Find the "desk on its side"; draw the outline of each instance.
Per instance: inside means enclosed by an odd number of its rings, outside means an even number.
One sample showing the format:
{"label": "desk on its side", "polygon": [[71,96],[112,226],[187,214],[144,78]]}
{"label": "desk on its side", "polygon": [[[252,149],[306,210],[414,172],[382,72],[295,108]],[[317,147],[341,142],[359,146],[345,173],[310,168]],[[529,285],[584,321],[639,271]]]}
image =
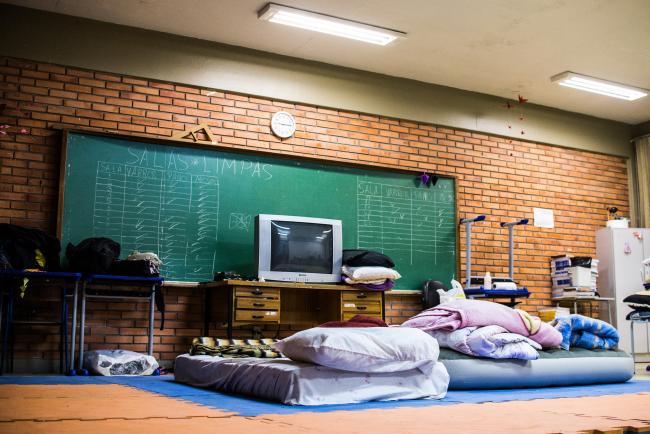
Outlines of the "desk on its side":
{"label": "desk on its side", "polygon": [[227,336],[232,339],[232,327],[237,326],[249,325],[284,324],[308,328],[328,321],[347,320],[358,314],[384,319],[385,313],[385,297],[383,291],[368,291],[341,284],[316,284],[277,282],[266,282],[235,280],[204,282],[199,285],[204,291],[204,336],[209,336],[211,321],[220,319],[227,323]]}

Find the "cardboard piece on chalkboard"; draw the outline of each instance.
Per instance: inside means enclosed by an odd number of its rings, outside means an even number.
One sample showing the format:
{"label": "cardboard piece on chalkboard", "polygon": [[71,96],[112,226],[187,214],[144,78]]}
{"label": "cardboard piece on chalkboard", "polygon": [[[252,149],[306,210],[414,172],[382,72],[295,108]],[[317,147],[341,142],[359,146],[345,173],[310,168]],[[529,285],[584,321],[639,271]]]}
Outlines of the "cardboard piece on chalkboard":
{"label": "cardboard piece on chalkboard", "polygon": [[209,143],[213,144],[217,143],[217,141],[210,131],[210,127],[206,124],[200,124],[192,129],[177,133],[174,136],[174,138],[184,140],[191,141],[194,143]]}

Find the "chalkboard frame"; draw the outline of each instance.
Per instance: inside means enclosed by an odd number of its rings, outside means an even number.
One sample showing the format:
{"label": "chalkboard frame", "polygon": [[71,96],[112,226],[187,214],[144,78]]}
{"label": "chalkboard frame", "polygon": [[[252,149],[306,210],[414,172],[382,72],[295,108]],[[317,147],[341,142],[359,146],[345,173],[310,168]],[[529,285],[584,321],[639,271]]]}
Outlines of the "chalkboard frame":
{"label": "chalkboard frame", "polygon": [[[63,218],[65,206],[65,188],[67,153],[69,137],[72,134],[78,134],[111,138],[151,144],[184,147],[207,150],[208,149],[245,155],[257,155],[292,161],[302,161],[331,166],[340,166],[380,172],[388,172],[418,175],[419,171],[374,164],[364,164],[326,158],[321,158],[301,155],[287,154],[259,149],[244,149],[237,147],[224,146],[217,143],[193,142],[187,140],[155,136],[147,134],[111,132],[89,128],[81,127],[77,128],[61,128],[62,140],[60,158],[56,232],[58,239],[62,238]],[[458,197],[458,178],[454,175],[435,173],[438,177],[453,180],[456,204],[454,212],[456,225],[459,220]],[[455,240],[456,253],[456,276],[460,276],[460,232],[457,228]],[[396,289],[388,292],[401,293],[409,293],[413,290],[403,289]],[[186,284],[189,282],[180,282]],[[422,289],[413,289],[418,291]]]}

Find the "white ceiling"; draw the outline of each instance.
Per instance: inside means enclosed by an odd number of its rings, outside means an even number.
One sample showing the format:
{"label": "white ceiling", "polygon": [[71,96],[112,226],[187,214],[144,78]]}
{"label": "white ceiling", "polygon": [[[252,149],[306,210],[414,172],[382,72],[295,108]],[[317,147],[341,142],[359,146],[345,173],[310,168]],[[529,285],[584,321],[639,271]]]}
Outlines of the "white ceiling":
{"label": "white ceiling", "polygon": [[10,0],[9,3],[120,24],[182,35],[432,83],[514,99],[519,93],[534,103],[637,125],[650,119],[650,95],[632,103],[552,85],[549,79],[552,75],[569,70],[650,90],[650,0],[294,0],[277,0],[278,3],[407,32],[407,39],[382,47],[282,26],[257,19],[257,11],[268,2],[261,0]]}

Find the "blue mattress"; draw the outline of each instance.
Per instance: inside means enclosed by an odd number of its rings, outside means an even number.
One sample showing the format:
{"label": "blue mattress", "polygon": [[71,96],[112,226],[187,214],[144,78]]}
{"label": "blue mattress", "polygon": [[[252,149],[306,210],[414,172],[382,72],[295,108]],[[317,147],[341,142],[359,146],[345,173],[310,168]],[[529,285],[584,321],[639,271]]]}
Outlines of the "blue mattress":
{"label": "blue mattress", "polygon": [[532,361],[505,359],[499,360],[467,356],[448,349],[441,349],[439,361],[445,365],[450,376],[449,390],[478,389],[526,388],[554,386],[563,386],[626,382],[634,376],[634,363],[630,355],[620,350],[597,351],[582,349],[540,351],[540,358]]}

